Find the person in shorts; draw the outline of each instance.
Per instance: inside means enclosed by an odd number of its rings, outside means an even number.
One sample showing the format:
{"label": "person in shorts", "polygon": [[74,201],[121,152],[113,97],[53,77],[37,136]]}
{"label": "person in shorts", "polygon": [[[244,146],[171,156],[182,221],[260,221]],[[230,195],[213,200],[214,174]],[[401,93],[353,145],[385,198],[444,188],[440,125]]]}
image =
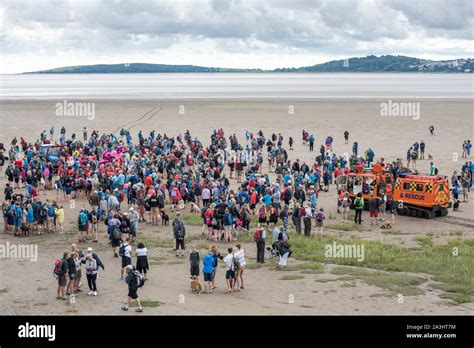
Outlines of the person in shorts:
{"label": "person in shorts", "polygon": [[68,280],[68,258],[69,254],[66,250],[63,255],[61,262],[58,267],[58,272],[57,274],[58,278],[57,299],[63,299],[63,300],[67,299],[65,296],[65,290]]}
{"label": "person in shorts", "polygon": [[234,261],[233,248],[228,248],[228,255],[224,257],[223,261],[225,262],[226,266],[226,281],[228,289],[228,292],[233,292],[234,290],[235,276],[235,266]]}
{"label": "person in shorts", "polygon": [[130,240],[128,237],[123,244],[120,247],[119,255],[121,256],[121,263],[122,267],[121,272],[121,280],[124,280],[124,275],[127,266],[131,265],[132,261],[131,259],[132,253],[132,248],[130,244]]}
{"label": "person in shorts", "polygon": [[132,265],[128,265],[126,268],[126,276],[125,280],[128,285],[128,296],[127,303],[126,303],[121,307],[123,311],[128,311],[128,309],[130,305],[132,300],[136,300],[137,303],[139,307],[136,310],[136,312],[143,312],[143,308],[138,293],[139,284],[137,284],[137,276],[135,272],[137,272],[138,271],[134,270]]}
{"label": "person in shorts", "polygon": [[213,288],[212,283],[214,272],[213,268],[214,264],[214,259],[213,254],[211,250],[210,249],[205,257],[204,256],[203,263],[203,269],[205,293],[211,293],[213,292]]}
{"label": "person in shorts", "polygon": [[368,203],[369,207],[369,212],[371,221],[371,225],[373,225],[375,222],[376,226],[378,224],[378,220],[379,204],[379,199],[374,196],[374,194],[373,193]]}

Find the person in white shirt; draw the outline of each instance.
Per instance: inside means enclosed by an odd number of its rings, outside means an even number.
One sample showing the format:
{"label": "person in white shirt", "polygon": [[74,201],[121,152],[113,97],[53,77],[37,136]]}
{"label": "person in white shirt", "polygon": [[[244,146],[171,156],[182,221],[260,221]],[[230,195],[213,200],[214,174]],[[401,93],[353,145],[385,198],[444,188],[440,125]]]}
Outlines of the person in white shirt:
{"label": "person in white shirt", "polygon": [[130,239],[128,237],[125,242],[120,246],[119,251],[119,256],[121,256],[122,260],[121,278],[119,279],[124,280],[124,278],[125,268],[129,265],[131,265],[132,248],[129,243],[130,243]]}
{"label": "person in white shirt", "polygon": [[226,281],[228,289],[228,292],[233,292],[233,290],[235,279],[235,270],[234,259],[234,255],[232,254],[233,250],[232,248],[228,248],[228,255],[224,257],[223,261],[225,262],[226,266]]}
{"label": "person in white shirt", "polygon": [[245,254],[244,249],[242,249],[240,244],[237,244],[234,250],[234,257],[238,263],[239,267],[236,273],[236,281],[237,289],[244,289],[244,285],[243,274],[245,267],[246,263],[245,258]]}
{"label": "person in white shirt", "polygon": [[278,237],[279,233],[280,235],[280,230],[278,226],[276,224],[274,230],[273,228],[272,237],[272,244],[277,241]]}
{"label": "person in white shirt", "polygon": [[207,207],[208,206],[211,195],[211,193],[208,187],[205,187],[202,191],[203,207]]}
{"label": "person in white shirt", "polygon": [[311,208],[308,203],[305,208],[305,214],[303,218],[304,230],[304,235],[306,236],[310,236],[311,234],[311,218],[313,217],[313,213]]}
{"label": "person in white shirt", "polygon": [[148,251],[144,244],[145,243],[140,242],[138,245],[135,253],[137,258],[136,269],[140,274],[144,273],[144,278],[147,279],[147,272],[149,269],[148,259],[147,254],[148,256]]}

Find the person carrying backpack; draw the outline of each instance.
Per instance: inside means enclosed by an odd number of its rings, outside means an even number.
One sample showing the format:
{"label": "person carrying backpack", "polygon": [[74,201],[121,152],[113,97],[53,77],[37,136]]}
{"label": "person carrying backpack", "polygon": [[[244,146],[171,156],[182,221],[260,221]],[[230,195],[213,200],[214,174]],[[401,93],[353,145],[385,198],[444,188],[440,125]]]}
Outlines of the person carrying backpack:
{"label": "person carrying backpack", "polygon": [[126,268],[126,276],[125,281],[128,285],[128,297],[127,302],[120,308],[125,311],[128,311],[130,305],[132,300],[136,300],[138,305],[136,312],[143,312],[143,307],[142,307],[140,299],[138,295],[138,289],[144,286],[145,281],[142,275],[138,271],[134,269],[132,265],[128,265]]}
{"label": "person carrying backpack", "polygon": [[254,241],[256,242],[257,250],[257,263],[265,263],[264,259],[265,247],[265,243],[266,233],[265,229],[261,227],[257,227],[254,234]]}
{"label": "person carrying backpack", "polygon": [[69,270],[68,265],[68,252],[64,252],[63,257],[62,259],[58,260],[55,261],[54,274],[58,281],[57,295],[57,299],[61,299],[66,300],[65,293],[65,288],[67,284],[68,280],[68,274]]}
{"label": "person carrying backpack", "polygon": [[184,221],[182,220],[180,212],[178,212],[172,224],[173,229],[173,233],[175,240],[175,244],[176,256],[184,256],[185,245],[184,241],[186,233],[186,230],[184,225]]}
{"label": "person carrying backpack", "polygon": [[84,209],[81,209],[78,215],[78,226],[79,234],[78,238],[79,242],[86,242],[86,238],[83,233],[87,231],[87,229],[88,216]]}
{"label": "person carrying backpack", "polygon": [[121,280],[124,280],[124,276],[125,270],[127,266],[131,265],[131,260],[132,248],[130,245],[130,239],[126,238],[125,242],[122,243],[119,248],[119,255],[122,259]]}
{"label": "person carrying backpack", "polygon": [[362,212],[364,208],[364,200],[360,191],[357,195],[357,196],[354,201],[355,212],[355,216],[354,221],[356,224],[361,224],[362,220]]}
{"label": "person carrying backpack", "polygon": [[326,215],[323,208],[322,208],[315,214],[316,226],[320,228],[320,232],[321,238],[323,235],[323,230],[324,222],[326,218]]}

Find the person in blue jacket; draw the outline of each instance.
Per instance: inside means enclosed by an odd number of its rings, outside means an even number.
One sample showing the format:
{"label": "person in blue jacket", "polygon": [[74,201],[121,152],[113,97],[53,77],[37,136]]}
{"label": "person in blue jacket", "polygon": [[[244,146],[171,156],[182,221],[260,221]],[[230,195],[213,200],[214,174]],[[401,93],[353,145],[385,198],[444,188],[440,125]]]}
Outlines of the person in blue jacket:
{"label": "person in blue jacket", "polygon": [[207,254],[203,259],[203,268],[204,282],[205,293],[212,293],[212,286],[213,272],[214,258],[210,250]]}

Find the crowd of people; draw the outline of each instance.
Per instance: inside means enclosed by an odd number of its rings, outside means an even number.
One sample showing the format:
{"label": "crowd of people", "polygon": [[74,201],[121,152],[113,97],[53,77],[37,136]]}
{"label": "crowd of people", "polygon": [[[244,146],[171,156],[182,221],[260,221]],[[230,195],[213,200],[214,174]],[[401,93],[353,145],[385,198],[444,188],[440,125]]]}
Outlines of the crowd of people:
{"label": "crowd of people", "polygon": [[[245,144],[240,143],[235,133],[226,138],[223,129],[214,129],[208,147],[187,131],[174,137],[152,131],[146,136],[139,130],[135,143],[129,131],[122,129],[119,135],[90,133],[84,127],[82,141],[73,134],[68,139],[66,129],[61,127],[59,142],[55,141],[53,127],[48,134],[44,130],[36,143],[29,143],[22,137],[11,142],[9,151],[0,146],[0,168],[6,167],[5,174],[7,178],[2,206],[5,232],[24,237],[32,233],[64,233],[64,206],[74,209],[77,199],[86,200],[77,214],[78,243],[97,242],[101,223],[105,228],[115,258],[121,258],[121,277],[129,286],[128,301],[121,309],[127,310],[131,300],[137,300],[139,312],[143,310],[137,292],[146,280],[148,268],[147,248],[140,242],[135,251],[138,263],[132,267],[132,245],[138,238],[140,223],[169,226],[169,213],[177,211],[171,225],[177,257],[185,257],[186,228],[181,212],[186,206],[201,216],[208,240],[214,244],[201,260],[206,292],[210,294],[215,287],[215,277],[218,259],[226,265],[226,282],[230,292],[244,290],[243,274],[246,261],[241,244],[229,249],[225,257],[216,250],[219,243],[237,243],[242,236],[249,236],[256,220],[258,225],[252,235],[257,247],[257,262],[264,262],[266,233],[273,231],[270,251],[279,254],[281,267],[286,267],[288,257],[291,253],[288,232],[290,220],[297,234],[310,236],[315,227],[322,238],[328,214],[318,201],[321,192],[337,191],[337,210],[342,216],[343,223],[347,223],[351,204],[355,209],[354,223],[361,224],[364,205],[368,204],[372,225],[385,218],[385,211],[389,210],[394,222],[395,204],[385,192],[365,203],[360,195],[352,201],[347,192],[334,188],[338,176],[352,172],[356,166],[370,167],[377,163],[395,177],[416,167],[416,160],[424,159],[425,142],[414,143],[407,152],[406,168],[401,158],[389,164],[382,158],[376,160],[374,151],[370,147],[359,156],[359,143],[353,142],[351,155],[338,155],[332,150],[333,136],[326,137],[313,161],[289,160],[289,154],[295,141],[289,136],[287,150],[281,133],[266,138],[261,130],[256,134],[245,132]],[[92,250],[82,254],[75,243],[71,252],[65,253],[56,268],[58,277],[58,298],[80,291],[81,267],[85,266],[90,295],[97,295],[97,271],[103,264]],[[473,162],[466,162],[458,176],[456,171],[451,179],[453,193],[461,186],[464,202],[472,185]],[[192,277],[199,277],[201,258],[199,252],[193,247],[189,257]],[[302,130],[302,143],[313,152],[316,137]],[[55,199],[41,199],[46,190],[56,190]],[[463,157],[470,157],[470,141],[465,141]],[[349,131],[344,131],[345,144],[349,142]],[[268,162],[268,170],[263,170],[265,155]],[[436,167],[431,174],[437,174]],[[228,167],[229,178],[225,173]]]}

